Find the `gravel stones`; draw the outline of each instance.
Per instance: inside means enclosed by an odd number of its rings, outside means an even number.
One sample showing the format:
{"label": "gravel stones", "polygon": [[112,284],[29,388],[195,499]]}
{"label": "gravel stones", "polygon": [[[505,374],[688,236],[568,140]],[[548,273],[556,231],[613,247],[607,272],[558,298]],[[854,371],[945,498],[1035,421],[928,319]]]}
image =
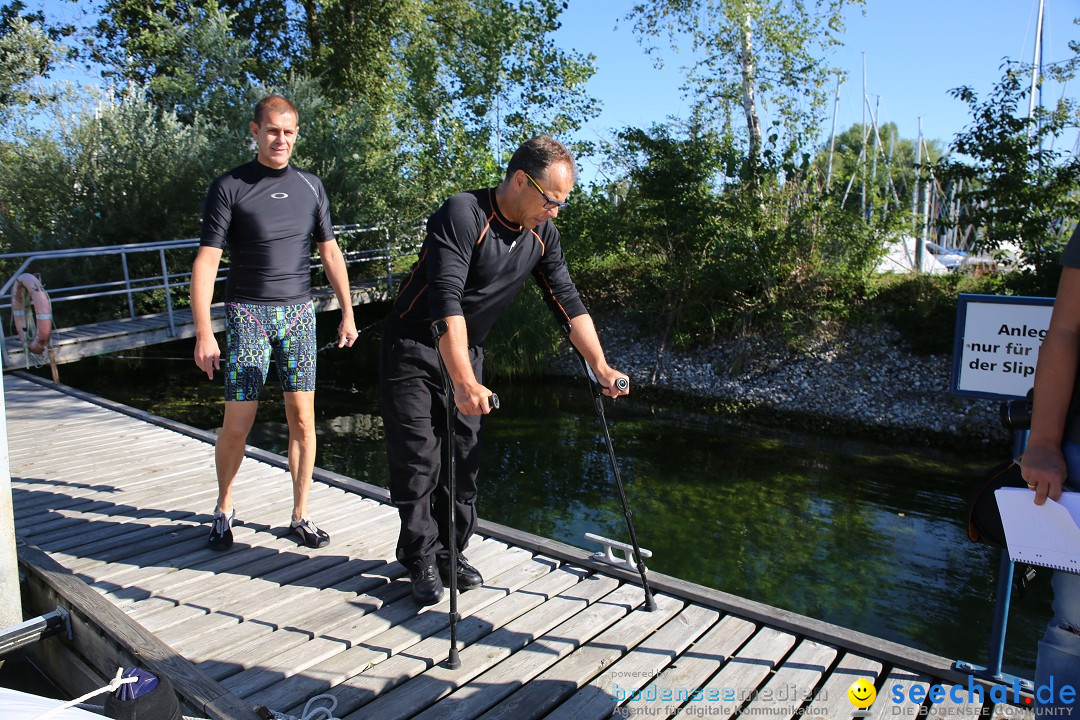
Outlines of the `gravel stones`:
{"label": "gravel stones", "polygon": [[[632,324],[620,318],[603,318],[596,321],[609,363],[630,375],[632,384],[674,391],[708,401],[719,401],[755,411],[770,411],[801,420],[813,426],[845,428],[872,436],[896,436],[938,444],[1008,441],[1008,432],[1001,426],[998,401],[957,396],[950,392],[951,359],[948,355],[916,356],[906,350],[898,333],[886,325],[864,325],[813,341],[799,351],[791,348],[782,340],[757,337],[739,339],[688,352],[666,350],[656,376],[658,341],[641,335]],[[581,372],[569,352],[553,362],[552,373],[571,376]]]}

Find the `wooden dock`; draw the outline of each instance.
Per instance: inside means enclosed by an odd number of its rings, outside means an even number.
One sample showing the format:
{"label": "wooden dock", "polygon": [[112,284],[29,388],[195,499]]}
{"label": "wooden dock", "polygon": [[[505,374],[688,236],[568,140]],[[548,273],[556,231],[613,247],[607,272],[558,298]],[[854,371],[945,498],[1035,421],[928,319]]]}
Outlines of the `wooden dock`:
{"label": "wooden dock", "polygon": [[318,469],[310,501],[312,516],[332,534],[332,544],[318,551],[300,547],[285,534],[291,501],[285,458],[252,449],[240,470],[235,492],[239,525],[233,550],[220,554],[204,545],[216,495],[212,435],[24,375],[6,375],[4,382],[17,537],[30,615],[65,606],[73,616],[73,638],[53,637],[35,644],[35,656],[73,694],[97,687],[119,667],[137,664],[170,677],[192,716],[251,720],[257,705],[299,716],[310,697],[326,693],[338,701],[333,717],[351,720],[514,718],[703,717],[850,718],[855,714],[846,689],[861,676],[876,684],[878,695],[866,718],[955,717],[1031,718],[1024,707],[961,699],[894,701],[892,688],[967,687],[968,680],[944,658],[672,578],[651,573],[658,609],[648,613],[634,575],[597,562],[584,550],[483,521],[467,555],[487,579],[483,587],[460,595],[460,669],[447,670],[448,602],[422,609],[412,603],[405,569],[393,559],[398,522],[384,490]]}
{"label": "wooden dock", "polygon": [[[52,352],[58,364],[73,362],[83,358],[194,337],[195,329],[190,307],[182,307],[174,310],[171,316],[164,312],[55,329],[52,338]],[[25,369],[36,363],[48,363],[48,355],[28,357],[18,337],[13,335],[4,339],[4,370]],[[354,306],[385,300],[388,296],[385,279],[353,284],[351,291]],[[316,313],[339,309],[339,304],[330,289],[325,287],[312,290]],[[215,332],[224,331],[224,305],[219,302],[210,308]]]}

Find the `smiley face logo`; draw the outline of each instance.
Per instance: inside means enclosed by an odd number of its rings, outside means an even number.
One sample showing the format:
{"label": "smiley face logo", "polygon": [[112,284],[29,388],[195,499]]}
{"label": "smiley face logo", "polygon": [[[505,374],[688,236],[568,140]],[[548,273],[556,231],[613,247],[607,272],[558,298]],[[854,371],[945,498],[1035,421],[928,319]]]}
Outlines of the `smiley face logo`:
{"label": "smiley face logo", "polygon": [[859,709],[866,709],[873,703],[876,697],[876,690],[873,684],[866,679],[860,678],[853,683],[848,689],[848,697],[853,706]]}

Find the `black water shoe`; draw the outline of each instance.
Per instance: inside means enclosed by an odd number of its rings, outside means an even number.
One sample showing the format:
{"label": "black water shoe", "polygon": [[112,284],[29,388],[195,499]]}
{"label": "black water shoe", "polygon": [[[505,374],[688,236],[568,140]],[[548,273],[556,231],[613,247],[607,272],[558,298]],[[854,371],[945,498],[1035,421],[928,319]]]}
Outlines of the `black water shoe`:
{"label": "black water shoe", "polygon": [[[480,587],[483,583],[483,577],[476,568],[471,565],[463,555],[459,553],[457,557],[458,562],[457,581],[457,589],[462,592]],[[437,560],[439,574],[444,583],[450,583],[450,562],[449,555],[439,554]]]}
{"label": "black water shoe", "polygon": [[309,519],[305,518],[291,523],[291,532],[298,537],[298,542],[310,548],[319,548],[324,547],[329,544],[330,538],[328,533],[320,529]]}
{"label": "black water shoe", "polygon": [[212,528],[207,541],[208,546],[214,550],[221,551],[228,550],[233,544],[233,534],[230,526],[235,518],[235,509],[228,515],[216,510],[215,509]]}
{"label": "black water shoe", "polygon": [[442,599],[444,587],[433,561],[418,560],[411,565],[410,574],[412,585],[412,596],[416,603],[423,606],[436,604]]}

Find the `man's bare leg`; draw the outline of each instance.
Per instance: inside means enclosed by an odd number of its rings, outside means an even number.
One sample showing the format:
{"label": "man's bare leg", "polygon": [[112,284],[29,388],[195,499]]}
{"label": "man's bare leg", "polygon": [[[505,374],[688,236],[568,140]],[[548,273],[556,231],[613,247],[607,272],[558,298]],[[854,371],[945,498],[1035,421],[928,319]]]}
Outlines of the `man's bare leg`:
{"label": "man's bare leg", "polygon": [[232,486],[243,459],[248,434],[253,424],[258,406],[258,401],[226,401],[223,426],[219,434],[215,447],[216,468],[219,492],[216,510],[227,515],[233,510],[232,494]]}
{"label": "man's bare leg", "polygon": [[293,494],[294,504],[292,518],[294,532],[310,547],[321,547],[329,543],[329,535],[310,523],[298,529],[297,522],[308,518],[308,498],[311,485],[316,453],[316,436],[314,424],[314,391],[284,392],[286,413],[289,429],[289,440],[288,461],[293,484]]}

